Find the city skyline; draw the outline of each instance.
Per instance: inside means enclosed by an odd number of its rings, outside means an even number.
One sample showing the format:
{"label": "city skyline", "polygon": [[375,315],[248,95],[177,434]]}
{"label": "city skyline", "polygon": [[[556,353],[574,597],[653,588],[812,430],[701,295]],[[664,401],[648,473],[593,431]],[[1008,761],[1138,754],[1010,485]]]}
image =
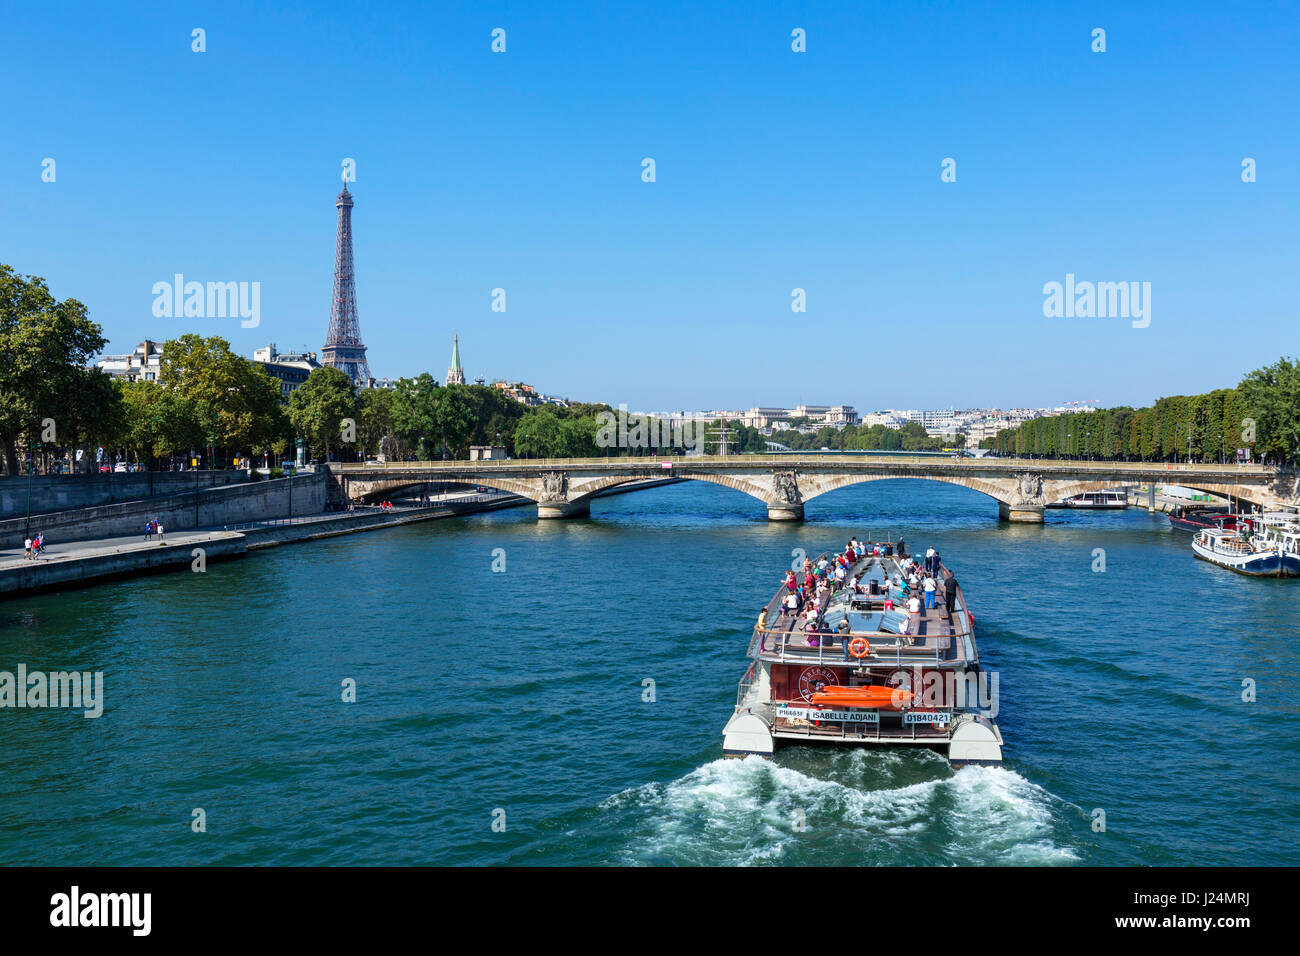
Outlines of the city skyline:
{"label": "city skyline", "polygon": [[[916,407],[1045,406],[1092,392],[1103,368],[1113,406],[1223,387],[1287,350],[1275,331],[1293,313],[1287,245],[1296,201],[1294,107],[1276,82],[1238,97],[1229,80],[1265,68],[1291,76],[1296,25],[1279,15],[1221,28],[1210,7],[1191,8],[1174,28],[1148,13],[1115,7],[1047,11],[1031,25],[1005,14],[954,10],[935,23],[919,12],[814,11],[784,4],[742,19],[718,8],[665,21],[642,11],[613,19],[593,6],[554,14],[448,11],[438,24],[458,40],[445,50],[424,41],[429,14],[413,10],[411,38],[394,40],[407,68],[392,73],[382,17],[354,16],[345,35],[303,11],[209,16],[204,53],[191,51],[188,23],[158,22],[133,9],[71,17],[57,50],[43,45],[36,12],[16,11],[13,35],[39,38],[21,46],[0,40],[17,76],[62,68],[40,85],[21,83],[0,168],[9,186],[6,211],[0,259],[85,302],[116,352],[186,332],[225,336],[242,355],[270,340],[320,350],[334,216],[321,199],[350,160],[366,206],[355,274],[375,376],[442,375],[447,339],[458,331],[476,374],[532,382],[588,401],[689,408],[837,400],[868,407],[872,390],[910,394]],[[179,272],[194,279],[261,283],[262,323],[149,317],[150,286]],[[1151,282],[1150,323],[1043,316],[1045,284]],[[1184,358],[1231,333],[1231,346],[1209,363]],[[851,361],[827,361],[819,341],[849,340]],[[349,37],[358,44],[344,85],[332,73]],[[177,115],[165,156],[155,155],[160,118]],[[492,53],[490,31],[503,23],[511,38],[506,53]],[[1091,51],[1091,31],[1104,20],[1110,42],[1104,54]],[[287,114],[258,108],[269,99],[302,104]],[[792,28],[807,30],[807,53],[791,51]],[[793,289],[805,290],[807,312],[791,312]],[[1242,182],[1244,159],[1258,165],[1258,181]],[[42,182],[43,159],[57,162],[57,178]],[[643,182],[643,159],[655,159],[656,181]],[[943,182],[944,160],[955,159],[956,182]],[[1214,66],[1179,80],[1189,62]],[[148,78],[161,71],[173,78],[163,90]],[[268,48],[270,34],[300,41]],[[563,119],[587,118],[576,134]],[[492,311],[498,288],[509,305]]]}

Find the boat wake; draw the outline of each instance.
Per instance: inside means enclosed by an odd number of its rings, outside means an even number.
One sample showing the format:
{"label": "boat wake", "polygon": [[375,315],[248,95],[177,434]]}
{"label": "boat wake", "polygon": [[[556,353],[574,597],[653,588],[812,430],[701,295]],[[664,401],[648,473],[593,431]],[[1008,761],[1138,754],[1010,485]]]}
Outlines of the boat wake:
{"label": "boat wake", "polygon": [[931,754],[877,753],[857,750],[825,767],[833,779],[820,779],[793,768],[758,758],[715,760],[673,782],[645,784],[608,798],[599,808],[628,837],[615,862],[627,864],[728,865],[1053,865],[1074,863],[1080,858],[1070,844],[1060,801],[1010,769],[969,767],[953,773],[942,758]]}

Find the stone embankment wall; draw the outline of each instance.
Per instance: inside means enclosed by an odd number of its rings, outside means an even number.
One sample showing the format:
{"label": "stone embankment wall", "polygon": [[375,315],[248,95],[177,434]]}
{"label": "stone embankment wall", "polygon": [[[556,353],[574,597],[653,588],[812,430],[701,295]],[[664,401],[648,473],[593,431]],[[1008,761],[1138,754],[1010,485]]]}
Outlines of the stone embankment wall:
{"label": "stone embankment wall", "polygon": [[[107,503],[143,499],[150,495],[150,477],[148,473],[31,476],[31,514],[42,514],[70,509],[84,508]],[[152,486],[154,497],[168,496],[200,488],[229,486],[248,482],[247,472],[227,469],[227,471],[154,472]],[[26,515],[28,507],[28,476],[5,476],[0,478],[0,518]]]}
{"label": "stone embankment wall", "polygon": [[[149,519],[160,519],[168,532],[200,527],[215,527],[287,516],[290,511],[290,498],[294,516],[322,513],[325,505],[328,479],[325,474],[312,474],[289,479],[264,480],[180,494],[32,516],[31,532],[45,531],[48,541],[82,540],[140,533]],[[0,521],[0,540],[10,543],[22,540],[27,520],[20,516]]]}

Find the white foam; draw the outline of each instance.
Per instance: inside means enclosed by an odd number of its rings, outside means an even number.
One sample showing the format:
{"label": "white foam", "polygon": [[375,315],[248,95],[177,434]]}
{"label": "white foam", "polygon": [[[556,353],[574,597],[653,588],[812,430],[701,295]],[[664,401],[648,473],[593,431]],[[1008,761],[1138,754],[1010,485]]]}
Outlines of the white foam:
{"label": "white foam", "polygon": [[[921,758],[884,751],[855,751],[848,761],[833,761],[829,771],[854,783],[821,779],[757,757],[716,760],[669,784],[651,783],[614,795],[600,804],[601,811],[630,816],[620,828],[632,838],[623,851],[624,861],[719,865],[826,863],[923,863],[1041,865],[1073,862],[1078,854],[1053,840],[1055,797],[1011,770],[970,767],[951,774],[940,757],[933,768]],[[890,788],[899,771],[935,773],[935,778]]]}

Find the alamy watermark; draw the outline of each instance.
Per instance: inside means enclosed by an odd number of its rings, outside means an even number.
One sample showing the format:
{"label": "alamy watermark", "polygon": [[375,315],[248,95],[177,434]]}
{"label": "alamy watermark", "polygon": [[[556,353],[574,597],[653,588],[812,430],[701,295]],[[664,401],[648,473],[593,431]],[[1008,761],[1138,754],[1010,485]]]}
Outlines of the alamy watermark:
{"label": "alamy watermark", "polygon": [[673,447],[697,450],[704,440],[707,423],[700,419],[676,418],[670,414],[628,413],[626,405],[621,404],[617,413],[607,411],[597,414],[596,445],[600,448],[658,448]]}
{"label": "alamy watermark", "polygon": [[1151,320],[1151,282],[1106,282],[1076,281],[1074,273],[1067,273],[1064,283],[1049,281],[1041,288],[1044,297],[1043,316],[1050,318],[1132,318],[1132,328],[1147,328]]}
{"label": "alamy watermark", "polygon": [[185,282],[183,274],[177,273],[171,283],[161,281],[153,284],[151,291],[155,297],[152,308],[153,316],[160,318],[210,318],[241,317],[241,328],[256,328],[260,323],[260,282]]}
{"label": "alamy watermark", "polygon": [[16,672],[0,671],[0,708],[61,708],[84,709],[83,718],[99,718],[103,711],[103,672],[28,671],[26,663],[19,663]]}

